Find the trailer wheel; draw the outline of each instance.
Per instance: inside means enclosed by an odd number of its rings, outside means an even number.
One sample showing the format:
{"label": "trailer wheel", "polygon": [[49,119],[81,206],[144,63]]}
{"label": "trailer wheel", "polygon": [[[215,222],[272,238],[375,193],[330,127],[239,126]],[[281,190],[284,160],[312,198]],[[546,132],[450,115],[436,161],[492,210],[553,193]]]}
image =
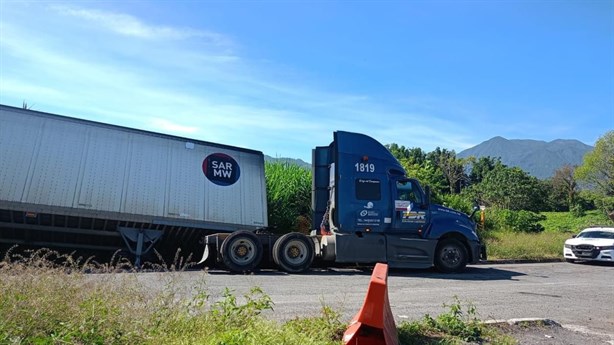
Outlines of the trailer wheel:
{"label": "trailer wheel", "polygon": [[313,241],[306,236],[300,233],[293,232],[281,236],[275,243],[273,247],[273,258],[275,263],[283,270],[290,273],[300,273],[306,271],[311,265],[314,259],[315,254]]}
{"label": "trailer wheel", "polygon": [[449,238],[447,239],[441,240],[437,247],[435,254],[435,265],[438,270],[442,272],[449,273],[461,272],[466,266],[468,262],[468,256],[467,251],[464,245],[456,239]]}
{"label": "trailer wheel", "polygon": [[223,263],[230,271],[239,272],[251,271],[259,265],[263,255],[263,249],[262,244],[256,235],[249,231],[243,230],[234,232],[227,237],[223,242],[221,246],[221,254]]}

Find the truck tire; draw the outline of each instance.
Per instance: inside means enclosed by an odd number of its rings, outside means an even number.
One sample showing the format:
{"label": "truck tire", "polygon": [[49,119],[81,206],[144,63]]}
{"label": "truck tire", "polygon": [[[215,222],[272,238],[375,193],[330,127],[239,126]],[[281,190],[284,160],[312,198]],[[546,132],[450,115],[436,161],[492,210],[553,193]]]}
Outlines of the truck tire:
{"label": "truck tire", "polygon": [[455,273],[463,271],[468,262],[468,255],[465,246],[459,241],[452,238],[440,240],[435,253],[435,267],[440,271],[446,273]]}
{"label": "truck tire", "polygon": [[263,255],[263,246],[259,239],[254,233],[244,230],[231,233],[224,241],[221,246],[221,254],[224,265],[232,272],[243,272],[250,271],[257,267],[262,259]]}
{"label": "truck tire", "polygon": [[300,233],[293,232],[281,236],[275,243],[273,247],[273,258],[275,263],[283,270],[290,273],[300,273],[306,271],[312,264],[315,255],[314,244],[312,240],[306,236]]}

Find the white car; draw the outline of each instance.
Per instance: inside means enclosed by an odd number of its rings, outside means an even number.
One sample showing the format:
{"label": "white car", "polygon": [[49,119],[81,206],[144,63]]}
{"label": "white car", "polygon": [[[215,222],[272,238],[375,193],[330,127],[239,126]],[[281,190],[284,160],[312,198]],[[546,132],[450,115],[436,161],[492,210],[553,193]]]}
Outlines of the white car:
{"label": "white car", "polygon": [[582,230],[575,238],[566,240],[564,246],[564,257],[568,262],[583,261],[591,261],[614,262],[614,227],[593,227]]}

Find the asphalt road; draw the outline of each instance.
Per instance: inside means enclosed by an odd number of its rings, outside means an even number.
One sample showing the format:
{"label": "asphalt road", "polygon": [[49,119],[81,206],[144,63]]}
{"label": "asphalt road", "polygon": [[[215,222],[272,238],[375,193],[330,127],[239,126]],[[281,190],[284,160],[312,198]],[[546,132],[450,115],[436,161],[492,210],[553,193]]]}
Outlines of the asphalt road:
{"label": "asphalt road", "polygon": [[[443,274],[428,270],[390,270],[388,280],[390,304],[396,321],[419,319],[425,314],[436,315],[449,310],[441,305],[453,303],[455,295],[463,303],[473,303],[481,320],[523,318],[547,318],[568,326],[572,326],[614,336],[614,265],[554,263],[474,265],[461,274]],[[244,275],[231,274],[223,271],[192,271],[179,273],[170,278],[167,273],[144,273],[138,277],[148,289],[157,289],[170,282],[176,287],[184,288],[187,294],[193,286],[204,286],[213,300],[220,298],[225,288],[231,288],[237,296],[243,295],[252,287],[257,286],[270,296],[275,304],[273,312],[266,313],[267,317],[282,321],[298,317],[319,315],[322,305],[327,305],[342,313],[343,321],[347,321],[358,311],[364,300],[371,273],[369,268],[357,269],[314,269],[307,274],[291,275],[271,270],[264,270],[254,274]]]}

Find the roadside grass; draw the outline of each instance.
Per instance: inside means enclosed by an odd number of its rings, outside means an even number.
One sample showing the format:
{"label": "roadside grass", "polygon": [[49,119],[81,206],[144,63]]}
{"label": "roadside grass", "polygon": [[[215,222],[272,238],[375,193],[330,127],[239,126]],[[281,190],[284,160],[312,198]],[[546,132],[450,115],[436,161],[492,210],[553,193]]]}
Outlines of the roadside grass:
{"label": "roadside grass", "polygon": [[273,310],[273,302],[263,291],[255,287],[240,299],[230,290],[226,290],[221,299],[213,301],[207,293],[205,280],[191,287],[178,286],[177,275],[172,271],[164,272],[164,288],[159,292],[148,290],[139,280],[135,270],[125,265],[118,267],[98,264],[92,261],[75,259],[47,250],[37,250],[28,257],[7,254],[0,265],[0,344],[213,344],[217,345],[262,344],[297,344],[316,345],[339,344],[345,325],[339,321],[339,315],[324,306],[322,316],[293,320],[282,325],[261,316],[262,311]]}
{"label": "roadside grass", "polygon": [[488,259],[515,260],[530,260],[563,259],[562,253],[565,240],[570,238],[584,228],[593,225],[614,225],[603,213],[597,210],[586,211],[584,216],[580,217],[576,217],[569,212],[544,212],[540,214],[547,216],[546,219],[539,222],[546,229],[542,232],[536,233],[517,232],[497,230],[488,232],[483,235],[487,248]]}
{"label": "roadside grass", "polygon": [[[258,287],[252,288],[250,292],[239,298],[228,288],[217,301],[209,297],[204,280],[190,287],[180,286],[175,271],[169,270],[162,275],[164,287],[158,292],[147,290],[128,263],[123,262],[119,265],[101,264],[58,254],[48,250],[37,250],[28,257],[8,253],[0,263],[0,344],[118,344],[146,344],[276,345],[280,344],[339,345],[347,324],[342,321],[339,313],[324,305],[319,316],[297,318],[284,323],[280,323],[266,319],[261,312],[274,309],[273,301]],[[475,307],[469,305],[464,308],[456,296],[452,304],[443,306],[450,310],[436,317],[426,315],[420,321],[402,322],[398,325],[400,345],[423,344],[465,344],[469,342],[484,344],[515,344],[513,339],[479,321]]]}
{"label": "roadside grass", "polygon": [[487,255],[489,260],[505,259],[506,260],[533,260],[556,259],[562,259],[563,247],[565,240],[571,238],[571,233],[544,232],[540,233],[502,232],[491,232],[485,240],[487,248]]}

